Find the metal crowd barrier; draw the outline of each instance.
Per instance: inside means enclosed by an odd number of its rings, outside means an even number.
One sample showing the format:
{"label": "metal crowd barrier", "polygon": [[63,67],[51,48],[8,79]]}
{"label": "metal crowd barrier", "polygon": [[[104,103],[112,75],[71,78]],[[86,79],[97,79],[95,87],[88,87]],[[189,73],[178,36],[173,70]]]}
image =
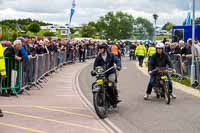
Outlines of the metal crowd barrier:
{"label": "metal crowd barrier", "polygon": [[94,48],[90,47],[86,50],[86,59],[88,59],[95,58],[96,54],[96,52]]}
{"label": "metal crowd barrier", "polygon": [[16,61],[14,58],[6,57],[5,57],[6,73],[7,74],[6,78],[2,80],[2,87],[1,91],[3,92],[3,91],[12,93],[16,95],[17,96],[18,96],[17,92],[21,87],[21,79],[22,71],[21,62]]}
{"label": "metal crowd barrier", "polygon": [[[74,62],[78,57],[78,51],[73,51],[67,51],[53,52],[48,54],[44,54],[33,56],[35,57],[29,57],[28,61],[17,62],[14,58],[5,58],[6,66],[7,77],[2,82],[2,91],[7,91],[5,92],[12,91],[17,97],[18,95],[18,91],[21,89],[25,90],[25,88],[30,88],[33,86],[35,86],[40,89],[42,86],[40,83],[45,80],[47,80],[45,77],[51,73],[51,72],[56,71],[59,67],[61,68],[64,64]],[[86,53],[86,58],[91,58],[95,57],[96,52],[91,49],[89,49]],[[13,86],[13,82],[15,82],[14,84]]]}
{"label": "metal crowd barrier", "polygon": [[195,71],[196,69],[195,74],[195,79],[197,83],[198,81],[198,87],[200,84],[200,57],[196,57],[195,60],[195,69],[196,67]]}
{"label": "metal crowd barrier", "polygon": [[[190,80],[191,74],[191,72],[192,58],[190,57],[178,55],[174,55],[172,56],[171,57],[171,58],[173,65],[176,70],[176,74],[174,75],[178,78],[176,79],[186,79]],[[195,57],[195,81],[197,85],[194,86],[199,86],[200,84],[200,57]]]}

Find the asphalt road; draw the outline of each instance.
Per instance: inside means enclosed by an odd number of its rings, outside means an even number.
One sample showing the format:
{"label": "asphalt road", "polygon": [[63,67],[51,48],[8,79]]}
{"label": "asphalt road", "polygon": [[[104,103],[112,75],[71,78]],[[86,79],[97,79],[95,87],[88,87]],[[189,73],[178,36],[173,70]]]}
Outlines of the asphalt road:
{"label": "asphalt road", "polygon": [[0,133],[107,133],[108,131],[101,125],[96,117],[85,107],[76,91],[74,83],[76,75],[78,72],[88,65],[87,63],[82,64],[76,62],[76,64],[64,66],[61,71],[59,70],[48,77],[47,76],[48,82],[42,84],[43,88],[39,89],[33,88],[28,92],[32,95],[29,96],[25,94],[18,97],[19,98],[13,97],[0,97],[0,107],[3,111],[4,117],[0,118]]}
{"label": "asphalt road", "polygon": [[[191,95],[185,93],[181,91],[175,90],[176,96],[177,94],[177,99],[172,101],[172,105],[166,105],[164,101],[156,99],[155,95],[153,93],[150,101],[144,101],[143,97],[145,93],[148,80],[148,77],[138,70],[135,62],[124,59],[123,64],[124,69],[120,73],[119,83],[120,89],[120,98],[123,102],[119,106],[118,110],[113,112],[109,115],[109,119],[125,133],[200,133],[200,99]],[[92,65],[83,70],[79,78],[80,85],[84,93],[88,99],[92,102],[91,84],[95,80],[90,76],[90,72],[92,68]]]}

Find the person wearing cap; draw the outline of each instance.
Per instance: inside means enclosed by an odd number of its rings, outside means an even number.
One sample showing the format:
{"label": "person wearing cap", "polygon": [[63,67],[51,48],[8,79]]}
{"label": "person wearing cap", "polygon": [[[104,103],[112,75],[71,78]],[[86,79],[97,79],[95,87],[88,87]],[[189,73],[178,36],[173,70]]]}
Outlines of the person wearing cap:
{"label": "person wearing cap", "polygon": [[147,52],[146,53],[146,48],[143,44],[142,41],[137,47],[135,51],[135,54],[138,58],[139,62],[139,66],[142,67],[143,67],[143,62]]}
{"label": "person wearing cap", "polygon": [[[121,63],[121,61],[113,54],[109,52],[108,53],[108,48],[107,44],[103,43],[98,46],[98,55],[95,60],[93,68],[95,71],[96,67],[102,66],[101,67],[105,68],[105,70],[107,70],[112,67],[113,67],[115,63],[117,66],[117,70],[120,71],[122,66]],[[115,69],[112,69],[106,73],[106,77],[115,84],[115,89],[117,97],[113,98],[115,97],[112,98],[115,102],[113,106],[113,107],[117,107],[117,104],[121,101],[118,98],[117,78],[117,74]]]}
{"label": "person wearing cap", "polygon": [[[156,52],[152,57],[150,62],[148,66],[148,71],[150,75],[150,79],[148,85],[146,93],[144,97],[144,100],[148,100],[150,95],[151,95],[152,90],[153,86],[155,83],[157,74],[154,72],[152,72],[154,69],[162,67],[168,67],[173,69],[173,66],[169,56],[164,52],[164,47],[165,47],[163,43],[158,43],[156,46]],[[169,91],[172,97],[175,98],[177,97],[173,94],[172,80],[171,82],[171,80],[169,76],[170,75],[167,75],[169,83]],[[175,72],[175,69],[174,70]]]}

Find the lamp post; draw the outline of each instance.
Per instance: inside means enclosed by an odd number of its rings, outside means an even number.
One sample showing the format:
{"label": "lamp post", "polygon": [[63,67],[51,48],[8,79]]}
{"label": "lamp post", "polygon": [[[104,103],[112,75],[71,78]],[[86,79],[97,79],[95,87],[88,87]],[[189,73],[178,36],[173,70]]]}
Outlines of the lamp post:
{"label": "lamp post", "polygon": [[153,18],[155,23],[154,31],[155,29],[154,34],[154,41],[156,41],[156,32],[157,24],[157,20],[159,16],[157,14],[153,14]]}
{"label": "lamp post", "polygon": [[192,31],[192,58],[191,73],[191,83],[192,85],[195,81],[195,66],[194,62],[195,58],[194,60],[195,56],[194,58],[195,49],[194,44],[195,46],[195,0],[193,0],[193,16]]}

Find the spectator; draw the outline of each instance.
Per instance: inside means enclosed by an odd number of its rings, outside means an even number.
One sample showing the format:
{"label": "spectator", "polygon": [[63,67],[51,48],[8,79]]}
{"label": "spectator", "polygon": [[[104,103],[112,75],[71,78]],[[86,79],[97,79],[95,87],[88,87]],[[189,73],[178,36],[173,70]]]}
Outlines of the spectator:
{"label": "spectator", "polygon": [[44,50],[45,48],[44,52],[48,54],[49,54],[48,46],[50,45],[50,41],[48,39],[44,39]]}
{"label": "spectator", "polygon": [[185,42],[182,40],[179,41],[179,46],[181,54],[182,55],[186,53],[186,51]]}
{"label": "spectator", "polygon": [[164,38],[162,42],[164,45],[167,41],[168,42],[167,38]]}
{"label": "spectator", "polygon": [[53,54],[57,52],[58,50],[57,45],[56,47],[55,41],[51,40],[50,45],[47,47],[50,54]]}
{"label": "spectator", "polygon": [[185,49],[184,52],[183,54],[182,52],[182,57],[183,61],[182,66],[184,73],[184,74],[189,75],[190,75],[191,70],[192,58],[192,39],[188,39],[187,44],[184,49]]}
{"label": "spectator", "polygon": [[20,47],[21,45],[18,55],[20,57],[22,57],[22,60],[28,61],[28,54],[26,50],[22,45],[22,42],[17,40],[17,43],[20,43]]}
{"label": "spectator", "polygon": [[79,46],[79,62],[85,62],[85,47],[83,43],[80,43]]}
{"label": "spectator", "polygon": [[165,53],[168,54],[169,54],[170,50],[170,42],[165,42]]}
{"label": "spectator", "polygon": [[68,61],[72,61],[73,53],[73,42],[69,41],[67,45],[67,59]]}
{"label": "spectator", "polygon": [[200,45],[198,41],[196,41],[194,46],[195,48],[195,54],[194,52],[195,57],[200,57]]}
{"label": "spectator", "polygon": [[48,53],[48,49],[44,48],[46,47],[43,41],[41,39],[40,41],[36,48],[36,53],[39,55],[43,54]]}
{"label": "spectator", "polygon": [[[18,69],[16,67],[16,65],[18,61],[22,61],[22,57],[20,53],[19,55],[20,51],[21,47],[22,49],[22,42],[20,40],[16,40],[13,45],[10,45],[6,47],[4,52],[4,56],[8,58],[8,59],[5,60],[5,62],[7,70],[6,70],[8,74],[6,80],[6,81],[3,87],[10,87],[11,85],[11,73],[14,68],[14,70]],[[9,92],[5,95],[8,96],[9,96],[11,92],[12,91],[7,91]]]}
{"label": "spectator", "polygon": [[22,44],[25,49],[26,50],[28,55],[31,55],[31,49],[29,45],[30,42],[28,42],[32,39],[27,35],[26,35],[24,36],[23,37]]}

